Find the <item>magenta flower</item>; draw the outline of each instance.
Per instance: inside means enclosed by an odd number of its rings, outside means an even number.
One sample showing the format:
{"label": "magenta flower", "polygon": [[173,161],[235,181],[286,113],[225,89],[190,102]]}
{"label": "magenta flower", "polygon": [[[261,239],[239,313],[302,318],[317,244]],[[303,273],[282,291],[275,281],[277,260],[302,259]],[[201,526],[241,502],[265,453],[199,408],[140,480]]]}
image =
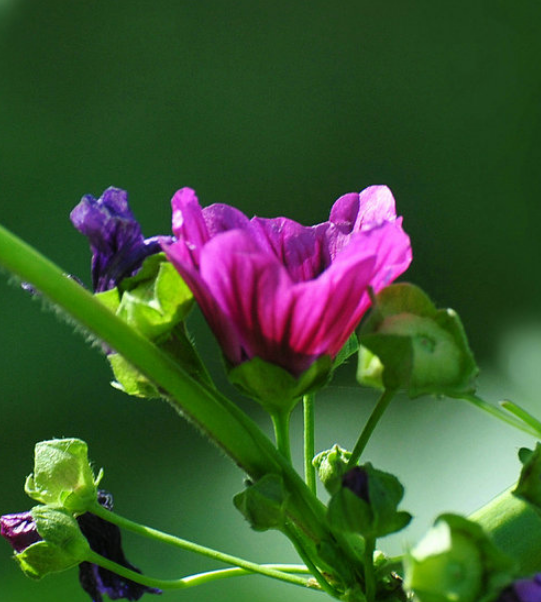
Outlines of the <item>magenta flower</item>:
{"label": "magenta flower", "polygon": [[255,357],[280,366],[297,377],[322,356],[327,355],[334,359],[355,329],[370,304],[368,290],[370,286],[377,292],[405,271],[411,260],[410,241],[396,215],[394,199],[389,189],[383,186],[373,186],[361,192],[346,194],[338,199],[331,210],[329,221],[308,228],[286,218],[265,219],[256,217],[250,219],[229,205],[217,204],[202,209],[193,190],[186,188],[179,190],[172,199],[174,243],[163,241],[162,245],[167,255],[191,289],[230,364],[236,366]]}

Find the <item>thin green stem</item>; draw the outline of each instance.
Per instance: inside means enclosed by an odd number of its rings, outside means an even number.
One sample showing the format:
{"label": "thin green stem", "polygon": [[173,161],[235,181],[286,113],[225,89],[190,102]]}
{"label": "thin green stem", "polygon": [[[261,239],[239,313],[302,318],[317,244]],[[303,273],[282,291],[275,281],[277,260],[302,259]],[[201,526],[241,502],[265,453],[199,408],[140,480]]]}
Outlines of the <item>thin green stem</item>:
{"label": "thin green stem", "polygon": [[[251,574],[256,572],[238,568],[212,571],[189,576],[184,578],[173,580],[158,579],[146,576],[116,563],[90,550],[87,561],[102,567],[130,580],[145,586],[163,590],[184,589],[204,584],[221,579]],[[316,589],[312,581],[300,577],[296,577],[294,573],[306,573],[306,567],[300,568],[296,565],[289,566],[285,565],[259,565],[270,573],[258,573],[295,585]],[[285,568],[285,571],[275,569],[278,567]]]}
{"label": "thin green stem", "polygon": [[316,495],[316,473],[312,461],[315,454],[315,421],[314,408],[315,394],[308,394],[303,397],[304,438],[304,464],[305,482],[314,495]]}
{"label": "thin green stem", "polygon": [[288,462],[291,463],[290,429],[290,422],[291,412],[288,408],[288,410],[277,412],[271,415],[274,429],[276,444],[277,448]]}
{"label": "thin green stem", "polygon": [[[539,432],[528,423],[518,419],[508,413],[498,406],[492,405],[480,398],[474,394],[466,394],[459,396],[452,396],[455,398],[467,401],[476,407],[506,423],[518,429],[535,437],[539,437]],[[517,412],[511,412],[514,414]]]}
{"label": "thin green stem", "polygon": [[348,469],[356,465],[370,438],[374,430],[395,394],[395,390],[383,390],[383,392],[377,402],[376,405],[363,429],[348,461]]}
{"label": "thin green stem", "polygon": [[365,538],[364,562],[365,592],[367,602],[374,602],[376,590],[376,583],[374,569],[374,562],[375,538]]}
{"label": "thin green stem", "polygon": [[249,571],[258,573],[278,579],[282,578],[276,570],[263,568],[259,564],[228,554],[220,552],[214,549],[162,532],[158,530],[138,523],[125,518],[104,508],[97,503],[90,511],[94,514],[107,521],[115,524],[121,528],[127,529],[140,535],[157,541],[163,543],[225,563],[240,567]]}
{"label": "thin green stem", "polygon": [[286,534],[293,544],[297,552],[310,571],[314,578],[322,589],[331,596],[335,598],[340,598],[341,596],[339,592],[328,582],[312,561],[304,548],[303,544],[294,527],[290,526],[286,526],[285,529]]}
{"label": "thin green stem", "polygon": [[513,402],[507,400],[503,400],[500,404],[503,408],[520,419],[521,422],[528,425],[533,429],[534,429],[538,437],[541,437],[541,421],[540,421],[527,411]]}

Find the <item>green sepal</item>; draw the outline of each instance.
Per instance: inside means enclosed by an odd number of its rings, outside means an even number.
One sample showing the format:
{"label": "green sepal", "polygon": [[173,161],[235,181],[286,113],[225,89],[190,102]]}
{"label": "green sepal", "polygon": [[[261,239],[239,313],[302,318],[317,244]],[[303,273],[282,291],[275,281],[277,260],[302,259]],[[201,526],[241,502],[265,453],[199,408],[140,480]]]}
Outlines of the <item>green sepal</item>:
{"label": "green sepal", "polygon": [[47,506],[37,506],[30,511],[36,524],[37,531],[43,540],[29,546],[23,551],[14,555],[14,557],[22,571],[28,576],[34,579],[40,579],[48,574],[69,569],[79,564],[87,559],[90,548],[86,538],[82,535],[77,522],[69,512],[63,509],[58,509]]}
{"label": "green sepal", "polygon": [[[195,349],[193,342],[188,336],[184,322],[193,305],[193,296],[190,290],[173,265],[167,261],[165,254],[161,253],[148,256],[135,276],[123,279],[118,288],[95,294],[97,298],[119,317],[174,358],[189,374],[201,382],[212,385],[210,378]],[[155,398],[163,396],[155,385],[121,356],[110,352],[108,358],[115,377],[113,386],[130,395],[143,398]]]}
{"label": "green sepal", "polygon": [[193,296],[190,290],[173,265],[169,263],[163,253],[158,253],[145,258],[141,268],[135,276],[122,280],[119,289],[112,289],[116,294],[111,291],[96,294],[96,297],[149,340],[156,341],[170,333],[175,326],[186,318],[193,305]]}
{"label": "green sepal", "polygon": [[89,461],[87,444],[83,441],[78,439],[54,439],[37,443],[35,449],[34,471],[27,479],[25,485],[25,491],[33,499],[53,507],[66,509],[75,514],[82,514],[92,507],[97,502],[97,486],[103,475],[101,470],[96,478]]}
{"label": "green sepal", "polygon": [[420,602],[487,602],[494,599],[503,588],[513,581],[515,574],[515,564],[513,560],[501,552],[491,541],[479,525],[460,516],[445,513],[437,519],[434,526],[418,544],[404,556],[405,571],[404,586]]}
{"label": "green sepal", "polygon": [[[184,323],[179,323],[167,338],[161,340],[158,346],[176,360],[189,375],[203,384],[214,387],[213,383],[195,348],[194,344],[187,332]],[[112,386],[132,396],[143,398],[156,398],[163,397],[163,392],[158,389],[155,384],[129,363],[122,355],[112,353],[107,356],[116,380],[112,382]]]}
{"label": "green sepal", "polygon": [[357,378],[361,384],[381,389],[402,389],[412,398],[427,394],[450,395],[470,393],[475,390],[474,379],[479,371],[468,343],[464,329],[458,315],[451,309],[437,309],[428,296],[420,289],[412,284],[400,283],[385,288],[377,295],[371,315],[362,328],[359,337],[360,348]]}
{"label": "green sepal", "polygon": [[161,394],[157,387],[146,377],[123,357],[119,354],[110,354],[107,358],[112,369],[115,379],[111,384],[115,388],[127,394],[135,397],[152,399],[161,397]]}
{"label": "green sepal", "polygon": [[244,394],[260,403],[271,415],[292,410],[303,395],[314,392],[324,386],[328,381],[332,367],[332,359],[326,355],[319,358],[304,372],[297,378],[281,367],[256,357],[237,366],[232,367],[228,366],[228,377],[231,383],[238,387]]}
{"label": "green sepal", "polygon": [[541,443],[537,442],[534,450],[530,450],[522,447],[519,451],[519,458],[523,465],[518,483],[516,487],[513,491],[514,495],[528,503],[541,515]]}
{"label": "green sepal", "polygon": [[401,530],[408,525],[412,518],[409,513],[396,510],[404,495],[404,489],[400,482],[394,475],[375,469],[369,462],[352,470],[360,469],[367,475],[368,491],[367,499],[362,499],[346,486],[342,485],[329,501],[327,516],[331,525],[340,530],[359,534],[366,538],[375,539]]}
{"label": "green sepal", "polygon": [[339,352],[335,358],[333,365],[333,370],[334,370],[344,363],[353,355],[359,351],[359,345],[358,338],[355,331],[348,339],[345,344]]}
{"label": "green sepal", "polygon": [[352,453],[335,444],[330,450],[326,450],[319,453],[314,457],[312,463],[316,470],[320,480],[331,495],[335,493],[341,488],[342,477],[347,470],[348,461]]}
{"label": "green sepal", "polygon": [[250,484],[247,489],[234,497],[234,505],[243,515],[255,531],[265,531],[271,529],[282,529],[285,523],[287,502],[289,495],[280,476],[276,474],[267,474],[254,484]]}

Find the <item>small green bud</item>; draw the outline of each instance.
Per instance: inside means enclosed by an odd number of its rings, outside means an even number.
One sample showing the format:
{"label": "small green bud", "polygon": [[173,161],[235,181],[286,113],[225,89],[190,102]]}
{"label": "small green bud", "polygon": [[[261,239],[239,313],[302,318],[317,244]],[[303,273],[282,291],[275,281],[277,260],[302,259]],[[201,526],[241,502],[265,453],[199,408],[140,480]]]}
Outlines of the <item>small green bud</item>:
{"label": "small green bud", "polygon": [[102,471],[95,477],[88,459],[87,443],[78,439],[54,439],[49,441],[43,441],[35,445],[34,473],[27,478],[25,485],[25,491],[33,499],[53,507],[62,507],[75,514],[82,514],[92,507],[97,501],[97,486],[102,476]]}
{"label": "small green bud", "polygon": [[537,442],[534,451],[524,448],[519,451],[519,457],[523,465],[520,477],[517,485],[513,492],[513,494],[531,505],[537,512],[541,514],[541,443]]}
{"label": "small green bud", "polygon": [[415,598],[420,602],[480,602],[491,600],[506,585],[512,580],[513,562],[492,544],[479,525],[460,516],[448,514],[440,516],[434,526],[420,542],[405,557],[405,569],[404,586],[406,590],[415,594]]}
{"label": "small green bud", "polygon": [[89,544],[81,532],[77,522],[67,510],[52,508],[48,506],[38,506],[32,509],[31,514],[35,522],[37,531],[42,540],[32,544],[21,552],[14,555],[15,560],[26,575],[35,579],[39,579],[50,573],[66,570],[78,565],[87,559],[90,549]]}
{"label": "small green bud", "polygon": [[474,391],[473,380],[478,370],[458,315],[451,309],[437,309],[422,290],[410,284],[402,283],[385,288],[377,297],[371,316],[362,329],[359,339],[361,346],[359,356],[358,379],[361,384],[380,388],[405,390],[411,398],[426,394],[446,395]]}
{"label": "small green bud", "polygon": [[316,469],[319,478],[329,493],[333,494],[337,492],[341,486],[343,476],[346,471],[351,452],[345,450],[336,443],[331,449],[321,452],[314,457],[312,464]]}
{"label": "small green bud", "polygon": [[243,515],[255,531],[262,531],[273,529],[280,529],[284,526],[287,502],[289,495],[280,476],[275,474],[267,474],[254,484],[249,485],[247,489],[234,497],[234,505]]}
{"label": "small green bud", "polygon": [[256,357],[228,369],[228,377],[230,381],[249,397],[258,401],[270,415],[292,410],[303,395],[316,391],[327,383],[332,369],[332,361],[330,356],[321,356],[310,367],[297,378],[283,368],[279,366]]}
{"label": "small green bud", "polygon": [[332,497],[328,506],[328,520],[334,527],[343,531],[358,533],[364,537],[373,539],[385,536],[403,529],[410,522],[412,517],[409,513],[397,510],[404,493],[404,488],[394,475],[373,468],[369,462],[361,466],[356,466],[347,471],[342,477],[340,489]]}

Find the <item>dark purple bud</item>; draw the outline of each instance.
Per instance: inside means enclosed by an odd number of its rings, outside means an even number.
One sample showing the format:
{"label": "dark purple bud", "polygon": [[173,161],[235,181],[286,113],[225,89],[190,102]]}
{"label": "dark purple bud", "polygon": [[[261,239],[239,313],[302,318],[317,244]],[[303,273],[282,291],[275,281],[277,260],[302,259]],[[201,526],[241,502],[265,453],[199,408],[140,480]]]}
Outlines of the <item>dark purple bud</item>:
{"label": "dark purple bud", "polygon": [[[158,237],[144,239],[140,226],[129,207],[127,192],[110,186],[98,200],[91,195],[85,195],[70,215],[73,225],[89,239],[92,252],[92,276],[94,292],[101,292],[115,287],[124,278],[132,275],[140,268],[143,260],[148,256],[162,251]],[[172,238],[164,240],[172,242]]]}
{"label": "dark purple bud", "polygon": [[[114,600],[123,598],[132,601],[139,600],[144,593],[161,594],[160,590],[135,583],[108,570],[88,562],[82,562],[79,566],[79,577],[82,587],[90,596],[94,602],[103,602],[103,594]],[[141,571],[130,563],[126,558],[122,549],[120,531],[118,527],[90,513],[86,513],[77,518],[80,529],[93,551],[129,569],[140,573]],[[101,490],[98,493],[98,501],[105,509],[112,510],[113,500],[111,494]]]}
{"label": "dark purple bud", "polygon": [[518,580],[508,587],[501,593],[496,602],[541,602],[541,573],[529,579],[522,579]]}
{"label": "dark purple bud", "polygon": [[368,473],[363,467],[356,466],[344,474],[342,478],[342,485],[354,493],[358,497],[370,504],[369,492]]}
{"label": "dark purple bud", "polygon": [[0,533],[11,545],[17,554],[22,552],[31,545],[43,540],[39,534],[38,535],[36,524],[30,512],[19,513],[7,515],[0,517]]}

